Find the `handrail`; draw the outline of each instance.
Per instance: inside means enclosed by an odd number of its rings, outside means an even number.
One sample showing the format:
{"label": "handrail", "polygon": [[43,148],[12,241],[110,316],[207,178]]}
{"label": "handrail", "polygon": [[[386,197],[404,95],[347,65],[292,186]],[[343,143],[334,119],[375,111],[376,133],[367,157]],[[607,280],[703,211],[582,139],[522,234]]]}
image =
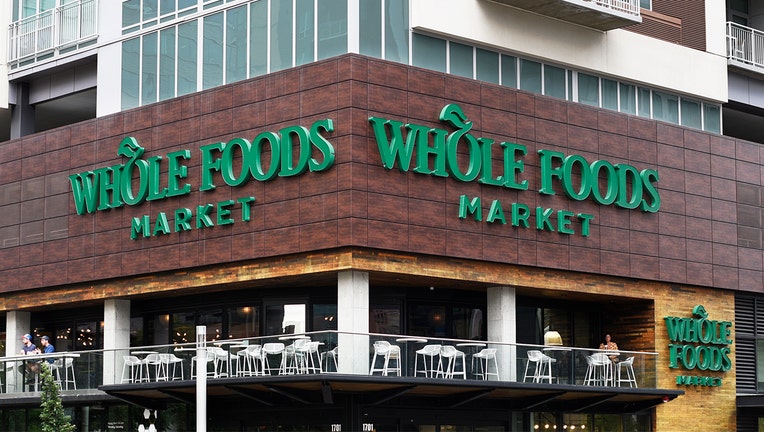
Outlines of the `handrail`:
{"label": "handrail", "polygon": [[[374,367],[374,360],[379,366],[379,358],[374,356],[373,342],[383,340],[399,347],[400,359],[399,371],[394,375],[414,379],[422,378],[422,373],[417,373],[416,359],[426,344],[445,347],[439,379],[487,379],[508,382],[517,382],[552,383],[575,385],[587,385],[587,358],[596,352],[626,360],[630,357],[637,357],[632,368],[637,371],[639,388],[655,388],[657,381],[657,365],[658,353],[620,349],[616,352],[596,348],[497,342],[499,341],[444,338],[416,335],[331,331],[301,332],[292,336],[303,336],[319,343],[312,359],[307,359],[308,353],[293,349],[288,350],[292,340],[284,340],[284,334],[208,341],[207,346],[219,345],[231,355],[213,357],[208,367],[213,369],[212,380],[219,377],[256,379],[266,373],[248,355],[248,346],[259,345],[277,341],[286,346],[281,358],[270,359],[269,374],[279,373],[279,364],[299,351],[303,364],[280,369],[286,373],[335,373],[355,375],[379,375],[379,369]],[[96,389],[104,385],[139,385],[157,381],[190,381],[195,371],[192,359],[196,350],[194,343],[131,346],[109,349],[29,355],[12,355],[0,358],[0,380],[2,393],[16,393],[26,390],[18,385],[20,381],[18,368],[8,366],[16,362],[26,363],[51,358],[74,358],[73,367],[77,380],[77,389]],[[541,374],[535,371],[529,354],[532,350],[545,353],[546,362],[537,366],[545,371]],[[478,359],[486,362],[482,375],[475,372]],[[617,386],[612,374],[609,380],[598,380],[610,386]],[[327,362],[332,357],[332,367],[321,368],[321,359]],[[178,353],[179,358],[170,358],[167,354]],[[452,362],[460,363],[458,368],[451,368]]]}
{"label": "handrail", "polygon": [[636,16],[640,16],[640,7],[639,0],[595,0],[595,3],[599,6],[605,7],[625,13],[631,14]]}
{"label": "handrail", "polygon": [[747,66],[755,68],[764,68],[764,32],[759,30],[732,22],[727,22],[726,28],[727,50],[727,58],[739,63],[743,66]]}

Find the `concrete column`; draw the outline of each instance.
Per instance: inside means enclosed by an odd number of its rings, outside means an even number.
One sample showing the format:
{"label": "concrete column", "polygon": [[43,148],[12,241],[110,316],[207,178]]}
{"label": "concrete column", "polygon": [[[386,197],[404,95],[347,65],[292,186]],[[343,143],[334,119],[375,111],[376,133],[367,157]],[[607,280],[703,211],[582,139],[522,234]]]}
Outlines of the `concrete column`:
{"label": "concrete column", "polygon": [[[21,348],[21,338],[24,334],[31,333],[31,313],[24,311],[9,311],[6,316],[6,356],[10,356],[19,355]],[[21,391],[21,375],[17,373],[16,369],[11,367],[6,362],[6,372],[5,381],[8,392],[12,392]]]}
{"label": "concrete column", "polygon": [[500,380],[505,381],[517,381],[516,347],[508,344],[515,344],[517,340],[516,331],[516,291],[514,287],[506,286],[499,287],[489,287],[487,291],[487,337],[489,341],[499,342],[503,343],[497,347],[497,358]]}
{"label": "concrete column", "polygon": [[29,135],[35,132],[35,112],[34,108],[29,101],[29,95],[30,93],[29,84],[24,82],[16,84],[15,103],[12,108],[11,113],[10,138],[13,139]]}
{"label": "concrete column", "polygon": [[368,272],[354,271],[338,272],[338,369],[340,373],[365,375],[369,370],[369,305],[370,289]]}
{"label": "concrete column", "polygon": [[123,365],[123,356],[128,354],[130,342],[130,301],[122,299],[107,299],[104,303],[104,351],[103,374],[103,384],[114,384],[120,382]]}

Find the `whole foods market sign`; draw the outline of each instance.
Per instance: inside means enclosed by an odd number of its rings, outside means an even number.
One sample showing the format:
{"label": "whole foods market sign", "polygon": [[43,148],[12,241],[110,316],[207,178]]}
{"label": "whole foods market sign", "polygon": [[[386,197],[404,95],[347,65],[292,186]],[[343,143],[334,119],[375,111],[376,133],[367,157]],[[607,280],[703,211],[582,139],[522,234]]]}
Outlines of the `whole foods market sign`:
{"label": "whole foods market sign", "polygon": [[[227,186],[238,187],[252,181],[269,181],[277,176],[292,177],[305,173],[323,171],[332,166],[334,159],[334,148],[323,134],[334,131],[332,119],[318,120],[308,128],[300,126],[287,127],[277,132],[262,132],[253,139],[235,138],[226,143],[220,142],[201,146],[199,150],[201,161],[201,183],[198,187],[201,192],[215,190],[215,180],[219,177]],[[143,159],[144,150],[133,137],[125,137],[120,144],[118,154],[128,159],[125,163],[76,174],[69,176],[75,207],[79,215],[187,195],[192,191],[192,185],[184,181],[188,176],[188,162],[193,156],[189,149]],[[178,208],[169,218],[166,212],[158,212],[153,219],[148,215],[132,218],[130,230],[132,239],[232,224],[238,221],[248,222],[251,218],[251,207],[256,199],[253,195],[199,205],[194,208]]]}
{"label": "whole foods market sign", "polygon": [[[734,341],[730,339],[732,323],[728,321],[718,321],[709,319],[709,314],[702,305],[698,305],[693,308],[691,318],[668,316],[664,318],[670,342],[669,347],[669,368],[703,372],[707,371],[718,372],[725,372],[731,369],[730,349],[729,345]],[[717,376],[687,375],[676,375],[676,384],[681,385],[704,386],[722,386],[722,378]]]}
{"label": "whole foods market sign", "polygon": [[[370,118],[384,167],[426,175],[452,178],[464,182],[476,181],[484,185],[524,191],[529,189],[529,180],[524,177],[527,148],[517,143],[502,142],[497,145],[493,139],[471,135],[472,123],[457,104],[448,104],[441,111],[438,119],[454,128],[453,133],[447,130],[376,117]],[[645,212],[658,212],[661,202],[656,184],[659,179],[658,171],[651,169],[638,169],[628,164],[614,164],[604,160],[587,161],[583,156],[542,149],[537,151],[540,170],[540,195],[552,195],[561,190],[570,199],[576,201],[592,200],[600,205],[613,205],[626,209],[640,209]],[[504,203],[497,199],[490,200],[489,211],[484,215],[481,197],[461,195],[459,201],[459,218],[491,223],[510,224],[514,227],[533,228],[542,231],[556,231],[562,234],[576,234],[574,226],[578,226],[581,236],[588,236],[593,215],[562,209],[556,209],[539,206],[533,208],[521,202]],[[501,160],[501,170],[495,170],[493,160]],[[532,215],[536,217],[533,225],[529,219]],[[459,157],[459,153],[466,153],[467,158]]]}
{"label": "whole foods market sign", "polygon": [[[274,132],[265,131],[250,139],[242,137],[201,146],[196,154],[187,149],[144,158],[145,150],[134,137],[124,137],[116,153],[124,158],[123,163],[69,175],[75,207],[78,215],[185,196],[195,188],[202,192],[213,191],[220,182],[232,188],[242,187],[252,181],[266,182],[277,177],[291,177],[328,170],[334,163],[335,149],[326,136],[335,130],[332,119],[322,119],[307,127],[295,125]],[[494,139],[471,135],[472,123],[457,104],[449,104],[441,109],[439,119],[453,131],[376,117],[369,118],[383,167],[425,175],[452,178],[460,182],[476,182],[501,189],[528,191],[530,182],[525,173],[526,146],[508,142],[496,143]],[[601,205],[612,205],[625,209],[657,213],[661,202],[657,188],[658,172],[652,169],[639,169],[631,165],[600,160],[589,161],[580,155],[542,149],[537,152],[539,171],[539,195],[553,195],[560,191],[573,201],[591,200]],[[570,210],[528,206],[522,202],[505,203],[493,198],[485,215],[482,197],[463,195],[459,197],[459,218],[488,223],[509,224],[514,227],[588,236],[594,215]],[[249,221],[257,198],[246,194],[236,198],[131,218],[130,237],[135,239]],[[200,185],[187,183],[190,160],[199,157]]]}

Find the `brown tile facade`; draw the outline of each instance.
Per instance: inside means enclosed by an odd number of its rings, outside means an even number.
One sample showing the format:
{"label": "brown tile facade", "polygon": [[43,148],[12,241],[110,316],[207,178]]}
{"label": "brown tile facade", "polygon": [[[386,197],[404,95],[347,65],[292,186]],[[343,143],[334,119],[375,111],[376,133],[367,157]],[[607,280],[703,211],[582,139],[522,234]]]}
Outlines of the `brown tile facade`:
{"label": "brown tile facade", "polygon": [[[761,290],[764,199],[762,153],[757,145],[515,90],[359,56],[349,55],[0,144],[0,287],[7,292],[213,264],[351,246],[473,259],[742,290]],[[472,136],[521,144],[527,146],[523,179],[528,179],[529,189],[522,191],[384,168],[368,118],[374,116],[451,131],[437,116],[446,103],[457,103],[472,122]],[[334,131],[325,135],[335,148],[336,161],[330,169],[229,188],[218,179],[215,192],[200,192],[200,146],[295,125],[307,126],[324,117],[334,120]],[[123,162],[116,152],[121,138],[133,135],[146,150],[145,158],[183,149],[191,150],[186,181],[193,186],[190,195],[77,216],[66,176]],[[658,170],[662,209],[656,214],[568,199],[558,186],[553,196],[539,194],[539,148],[583,155],[589,162],[600,159]],[[165,211],[172,227],[176,210],[245,196],[255,196],[249,222],[243,222],[239,210],[233,210],[235,223],[135,240],[130,239],[131,218]],[[580,236],[581,223],[573,222],[574,236],[536,229],[533,215],[528,228],[512,226],[512,203],[524,203],[533,213],[536,207],[592,214],[590,237]],[[494,199],[500,201],[507,224],[459,218],[459,196],[480,197],[484,220]],[[501,168],[498,151],[494,155],[494,172]]]}

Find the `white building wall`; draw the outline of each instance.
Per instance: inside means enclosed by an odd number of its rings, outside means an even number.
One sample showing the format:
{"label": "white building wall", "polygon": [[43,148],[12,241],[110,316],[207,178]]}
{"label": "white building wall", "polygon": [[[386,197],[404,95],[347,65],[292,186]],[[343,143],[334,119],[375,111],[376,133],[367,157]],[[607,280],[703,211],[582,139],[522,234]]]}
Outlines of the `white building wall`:
{"label": "white building wall", "polygon": [[[727,59],[719,53],[722,48],[714,42],[710,54],[620,29],[604,32],[549,18],[485,0],[417,0],[410,2],[412,26],[414,30],[482,45],[522,56],[629,81],[709,100],[724,102],[727,98]],[[715,17],[709,21],[715,26],[708,33],[708,37],[724,41],[724,28],[719,26],[719,18]],[[719,5],[709,6],[709,13],[724,15],[724,2],[715,2]]]}
{"label": "white building wall", "polygon": [[10,24],[12,9],[9,7],[0,7],[0,28],[5,33],[0,38],[1,43],[0,44],[0,108],[5,109],[9,108],[9,79],[7,62],[8,64],[8,55],[7,51],[8,47],[8,29]]}
{"label": "white building wall", "polygon": [[121,59],[122,1],[118,0],[101,0],[99,8],[99,43],[100,47],[98,53],[98,85],[96,113],[97,118],[121,111]]}

